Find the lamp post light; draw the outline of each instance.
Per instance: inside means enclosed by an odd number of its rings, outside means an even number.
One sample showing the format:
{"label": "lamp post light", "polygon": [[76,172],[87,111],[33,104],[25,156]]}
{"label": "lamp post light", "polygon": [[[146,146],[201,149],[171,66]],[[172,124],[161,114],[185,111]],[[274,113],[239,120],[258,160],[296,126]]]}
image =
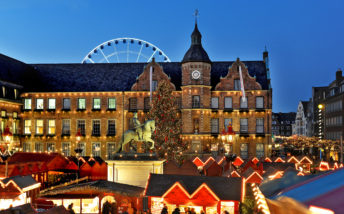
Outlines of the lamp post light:
{"label": "lamp post light", "polygon": [[228,149],[227,153],[229,153],[230,147],[230,146],[233,142],[234,137],[235,133],[232,128],[231,124],[230,123],[227,127],[227,130],[223,129],[223,130],[221,134],[221,138],[223,142],[223,143],[228,145]]}
{"label": "lamp post light", "polygon": [[78,169],[77,176],[77,182],[79,178],[79,157],[83,150],[84,149],[80,148],[79,141],[80,143],[81,137],[82,136],[79,128],[76,135],[76,142],[77,146],[74,150],[76,154],[77,160]]}
{"label": "lamp post light", "polygon": [[3,133],[2,134],[3,140],[4,138],[4,143],[5,143],[3,151],[1,155],[2,160],[5,161],[6,165],[5,170],[5,177],[8,177],[8,158],[10,155],[10,151],[8,151],[9,145],[10,145],[12,141],[12,137],[13,135],[10,131],[9,127],[7,125]]}

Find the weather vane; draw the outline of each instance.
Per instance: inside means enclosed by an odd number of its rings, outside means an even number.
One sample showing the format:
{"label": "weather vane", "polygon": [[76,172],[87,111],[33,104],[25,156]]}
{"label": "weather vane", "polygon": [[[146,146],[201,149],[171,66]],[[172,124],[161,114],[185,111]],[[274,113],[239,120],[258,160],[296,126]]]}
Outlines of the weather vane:
{"label": "weather vane", "polygon": [[197,8],[194,13],[195,19],[196,24],[197,23],[197,19],[199,15],[199,12]]}

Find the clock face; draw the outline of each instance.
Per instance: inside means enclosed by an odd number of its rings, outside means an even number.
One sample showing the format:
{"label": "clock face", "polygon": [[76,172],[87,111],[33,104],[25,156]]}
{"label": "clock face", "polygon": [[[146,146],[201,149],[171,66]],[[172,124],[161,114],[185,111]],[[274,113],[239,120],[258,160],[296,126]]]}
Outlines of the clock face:
{"label": "clock face", "polygon": [[201,75],[200,71],[196,70],[195,69],[192,73],[192,78],[197,80],[198,79],[199,79]]}

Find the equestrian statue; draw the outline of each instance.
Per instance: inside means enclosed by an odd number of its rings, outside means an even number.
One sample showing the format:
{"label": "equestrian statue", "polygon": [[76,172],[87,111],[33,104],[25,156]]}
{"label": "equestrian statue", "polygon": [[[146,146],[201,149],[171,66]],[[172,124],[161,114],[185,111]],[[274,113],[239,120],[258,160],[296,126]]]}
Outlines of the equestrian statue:
{"label": "equestrian statue", "polygon": [[136,141],[137,142],[141,141],[146,143],[149,142],[152,144],[150,148],[151,149],[155,148],[154,147],[154,142],[152,139],[152,133],[155,129],[155,121],[153,120],[147,120],[142,125],[138,119],[137,113],[135,111],[133,119],[134,129],[130,129],[124,132],[122,138],[117,147],[117,152],[125,151],[124,150],[124,146],[132,141]]}

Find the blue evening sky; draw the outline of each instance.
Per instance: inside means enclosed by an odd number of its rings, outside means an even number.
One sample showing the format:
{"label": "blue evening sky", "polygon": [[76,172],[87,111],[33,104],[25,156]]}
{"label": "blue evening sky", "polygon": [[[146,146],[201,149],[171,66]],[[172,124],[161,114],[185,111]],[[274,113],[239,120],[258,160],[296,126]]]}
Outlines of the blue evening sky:
{"label": "blue evening sky", "polygon": [[93,48],[99,44],[110,39],[122,37],[135,37],[151,42],[164,51],[172,61],[180,61],[190,44],[190,35],[194,26],[193,12],[197,7],[200,13],[199,20],[199,28],[203,36],[203,46],[213,61],[231,61],[239,57],[243,60],[261,60],[265,44],[270,54],[270,63],[273,93],[273,111],[278,112],[296,111],[298,100],[308,100],[311,95],[311,87],[327,85],[334,79],[336,69],[343,68],[344,60],[344,31],[343,22],[344,0],[338,0],[217,0],[176,0],[172,1],[156,0],[138,0],[134,1],[106,0],[0,0],[0,53],[7,55],[27,63],[78,63]]}

